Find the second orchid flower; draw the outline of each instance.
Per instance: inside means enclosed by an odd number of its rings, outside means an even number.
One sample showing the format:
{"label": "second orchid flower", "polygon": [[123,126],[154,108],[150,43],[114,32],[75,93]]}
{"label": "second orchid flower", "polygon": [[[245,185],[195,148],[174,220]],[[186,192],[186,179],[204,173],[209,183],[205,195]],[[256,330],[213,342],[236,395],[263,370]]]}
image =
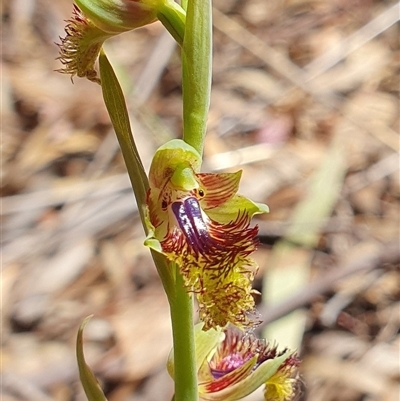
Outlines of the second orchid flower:
{"label": "second orchid flower", "polygon": [[[266,401],[291,401],[298,392],[298,388],[300,383],[298,369],[300,362],[296,352],[288,350],[278,351],[277,346],[257,337],[252,333],[247,333],[229,324],[225,329],[212,329],[206,332],[202,330],[204,324],[200,323],[195,326],[196,358],[199,386],[198,390],[201,399],[212,401],[236,401],[248,395],[263,385],[264,389],[264,397]],[[168,361],[168,370],[171,376],[174,377],[174,369],[173,352],[171,352]]]}

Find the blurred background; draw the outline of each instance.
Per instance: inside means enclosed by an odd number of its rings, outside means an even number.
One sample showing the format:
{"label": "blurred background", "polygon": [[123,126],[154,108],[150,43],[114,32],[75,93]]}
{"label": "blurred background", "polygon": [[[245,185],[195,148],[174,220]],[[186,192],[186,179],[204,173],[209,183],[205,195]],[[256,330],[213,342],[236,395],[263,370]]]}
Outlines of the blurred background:
{"label": "blurred background", "polygon": [[[240,193],[270,206],[271,214],[257,218],[261,243],[255,256],[260,267],[254,286],[263,293],[256,299],[264,322],[258,331],[270,340],[299,350],[303,360],[298,401],[395,401],[400,399],[399,349],[400,345],[399,200],[399,3],[392,1],[355,0],[214,0],[214,64],[213,87],[203,171],[244,171]],[[1,70],[2,74],[1,172],[2,266],[1,295],[2,401],[85,401],[77,375],[74,348],[78,326],[85,316],[95,314],[85,332],[85,354],[111,401],[170,401],[173,387],[164,367],[171,344],[168,304],[148,251],[143,245],[144,236],[121,155],[97,84],[54,72],[61,67],[55,44],[64,33],[65,20],[71,17],[71,0],[5,0],[1,2],[2,22]],[[109,40],[105,47],[126,94],[133,131],[146,168],[155,149],[166,140],[181,136],[180,52],[158,22],[147,27]],[[262,401],[260,391],[246,399]]]}

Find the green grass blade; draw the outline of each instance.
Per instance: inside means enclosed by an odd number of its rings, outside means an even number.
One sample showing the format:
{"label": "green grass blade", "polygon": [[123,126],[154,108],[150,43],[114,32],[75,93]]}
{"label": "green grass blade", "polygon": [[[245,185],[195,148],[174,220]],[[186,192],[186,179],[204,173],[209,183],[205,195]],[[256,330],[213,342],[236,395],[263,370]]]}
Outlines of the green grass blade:
{"label": "green grass blade", "polygon": [[108,401],[104,394],[96,378],[88,365],[86,364],[83,351],[83,332],[84,328],[92,316],[88,316],[82,323],[79,329],[77,337],[76,348],[76,352],[79,370],[80,380],[84,389],[88,401]]}

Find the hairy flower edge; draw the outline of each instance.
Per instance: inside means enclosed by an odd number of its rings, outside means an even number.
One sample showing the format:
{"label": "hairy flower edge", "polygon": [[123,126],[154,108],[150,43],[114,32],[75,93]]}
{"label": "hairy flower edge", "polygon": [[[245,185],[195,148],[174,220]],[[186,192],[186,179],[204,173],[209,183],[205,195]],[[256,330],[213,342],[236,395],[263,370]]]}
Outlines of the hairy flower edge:
{"label": "hairy flower edge", "polygon": [[97,71],[95,69],[95,64],[104,41],[112,35],[105,33],[94,25],[81,11],[76,5],[74,5],[72,18],[68,20],[65,29],[66,36],[60,39],[61,43],[58,43],[59,51],[60,56],[58,58],[65,67],[57,70],[58,72],[71,75],[71,80],[75,76],[84,77],[93,82],[100,83]]}

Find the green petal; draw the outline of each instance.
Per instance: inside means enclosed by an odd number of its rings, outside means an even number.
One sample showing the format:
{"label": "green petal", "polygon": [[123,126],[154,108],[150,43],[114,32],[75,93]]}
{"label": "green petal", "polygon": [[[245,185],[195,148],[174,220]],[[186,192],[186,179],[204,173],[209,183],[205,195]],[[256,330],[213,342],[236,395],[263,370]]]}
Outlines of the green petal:
{"label": "green petal", "polygon": [[86,395],[88,401],[107,401],[107,400],[96,378],[88,365],[86,364],[83,351],[83,332],[84,328],[92,316],[88,316],[82,323],[79,329],[77,337],[76,351],[79,371],[80,379]]}
{"label": "green petal", "polygon": [[248,214],[249,218],[256,214],[266,213],[270,212],[268,206],[264,204],[254,202],[249,199],[245,197],[240,195],[236,195],[231,199],[227,201],[223,204],[215,208],[206,210],[207,215],[213,220],[219,223],[228,223],[235,220],[240,212],[244,211]]}
{"label": "green petal", "polygon": [[281,356],[264,362],[249,375],[244,379],[220,391],[200,395],[205,399],[212,401],[236,401],[246,396],[254,391],[263,384],[277,372],[280,367],[293,353],[292,351],[288,351]]}

